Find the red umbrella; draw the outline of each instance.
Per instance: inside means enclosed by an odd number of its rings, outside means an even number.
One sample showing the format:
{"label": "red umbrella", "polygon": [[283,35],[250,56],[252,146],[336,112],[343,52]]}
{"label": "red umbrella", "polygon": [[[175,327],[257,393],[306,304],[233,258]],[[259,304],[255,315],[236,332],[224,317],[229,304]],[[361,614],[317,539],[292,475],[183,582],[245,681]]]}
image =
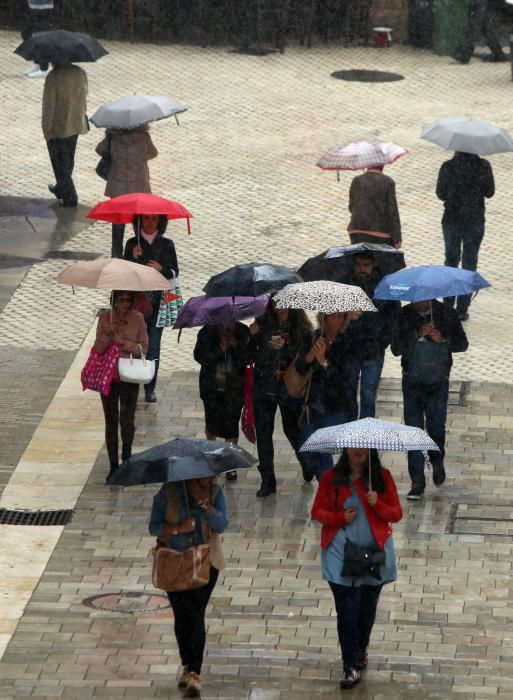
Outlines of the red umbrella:
{"label": "red umbrella", "polygon": [[192,215],[182,204],[152,194],[138,193],[132,193],[112,198],[98,204],[87,214],[87,218],[104,221],[116,224],[126,224],[132,222],[134,215],[165,215],[168,220],[183,218],[187,219],[187,228],[190,235],[190,219]]}

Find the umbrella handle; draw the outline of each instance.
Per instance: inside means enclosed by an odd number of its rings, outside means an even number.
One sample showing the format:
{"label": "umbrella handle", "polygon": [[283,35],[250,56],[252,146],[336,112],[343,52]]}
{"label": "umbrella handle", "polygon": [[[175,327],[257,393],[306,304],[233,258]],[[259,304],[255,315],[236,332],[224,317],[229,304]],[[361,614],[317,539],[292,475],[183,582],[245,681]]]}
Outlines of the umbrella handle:
{"label": "umbrella handle", "polygon": [[369,492],[372,491],[372,485],[371,466],[371,452],[369,447],[368,460],[368,464],[369,476],[368,480],[369,484]]}

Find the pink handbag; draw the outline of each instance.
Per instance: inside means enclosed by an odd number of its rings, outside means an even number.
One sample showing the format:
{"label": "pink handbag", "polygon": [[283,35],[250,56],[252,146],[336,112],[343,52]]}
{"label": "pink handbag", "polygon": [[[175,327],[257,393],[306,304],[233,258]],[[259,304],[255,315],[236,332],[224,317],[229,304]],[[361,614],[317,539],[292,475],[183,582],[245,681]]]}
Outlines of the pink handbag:
{"label": "pink handbag", "polygon": [[119,345],[112,341],[103,354],[99,354],[93,345],[87,361],[81,373],[81,379],[83,390],[89,389],[95,391],[97,391],[106,396],[110,394],[111,383],[117,372],[117,365],[119,357]]}
{"label": "pink handbag", "polygon": [[244,395],[244,405],[241,417],[241,427],[244,434],[248,441],[255,445],[256,442],[256,435],[254,415],[253,402],[252,398],[254,383],[254,364],[246,365],[245,372]]}

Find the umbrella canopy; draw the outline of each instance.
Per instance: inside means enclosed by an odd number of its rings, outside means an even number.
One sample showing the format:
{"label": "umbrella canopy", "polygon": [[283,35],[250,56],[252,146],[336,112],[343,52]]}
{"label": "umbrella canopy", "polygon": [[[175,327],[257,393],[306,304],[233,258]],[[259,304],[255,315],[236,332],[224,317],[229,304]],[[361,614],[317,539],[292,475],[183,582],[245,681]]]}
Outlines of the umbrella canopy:
{"label": "umbrella canopy", "polygon": [[335,454],[342,452],[344,448],[364,448],[388,451],[439,451],[438,447],[425,431],[417,428],[371,418],[367,418],[340,425],[318,429],[307,439],[299,450],[303,452],[317,452]]}
{"label": "umbrella canopy", "polygon": [[466,117],[456,117],[437,120],[423,127],[421,137],[438,145],[447,150],[464,152],[484,156],[504,152],[513,151],[513,140],[505,130],[487,121]]}
{"label": "umbrella canopy", "polygon": [[363,253],[372,253],[375,260],[375,264],[383,276],[393,273],[405,267],[404,255],[402,251],[388,245],[364,243],[359,243],[341,247],[333,247],[316,256],[309,259],[298,269],[298,273],[305,281],[328,280],[337,282],[353,272],[354,256]]}
{"label": "umbrella canopy", "polygon": [[139,291],[169,290],[169,281],[161,273],[150,267],[116,258],[111,258],[77,263],[67,268],[57,276],[57,281],[62,284],[95,289]]}
{"label": "umbrella canopy", "polygon": [[315,281],[294,284],[290,284],[275,295],[276,309],[301,309],[321,312],[327,314],[341,312],[358,311],[378,311],[367,295],[360,287],[328,281]]}
{"label": "umbrella canopy", "polygon": [[184,112],[188,109],[174,99],[164,96],[142,95],[130,95],[115,101],[107,103],[101,106],[89,120],[97,127],[113,129],[130,129],[169,117],[174,116],[178,124],[177,114]]}
{"label": "umbrella canopy", "polygon": [[264,312],[269,299],[269,295],[263,295],[256,297],[210,297],[203,295],[189,299],[179,312],[173,328],[177,329],[216,324],[231,323],[252,317],[259,316]]}
{"label": "umbrella canopy", "polygon": [[468,295],[491,286],[479,273],[467,270],[440,265],[409,267],[391,275],[387,275],[377,286],[374,295],[374,299],[415,302],[447,297]]}
{"label": "umbrella canopy", "polygon": [[210,441],[203,439],[177,438],[163,444],[155,446],[131,457],[116,469],[108,478],[108,484],[128,486],[145,484],[173,482],[218,475],[224,472],[255,466],[258,462],[251,454],[239,446],[219,440]]}
{"label": "umbrella canopy", "polygon": [[61,65],[80,62],[93,62],[108,54],[107,50],[96,40],[86,34],[62,30],[55,30],[38,33],[21,43],[14,51],[26,59],[39,64],[50,63]]}
{"label": "umbrella canopy", "polygon": [[234,296],[258,297],[263,294],[269,294],[277,291],[290,283],[301,281],[300,276],[287,267],[265,263],[257,263],[253,262],[234,266],[223,272],[211,277],[203,289],[207,296],[219,297]]}
{"label": "umbrella canopy", "polygon": [[335,147],[323,155],[317,163],[317,166],[324,170],[357,170],[390,164],[407,153],[405,149],[391,142],[385,142],[360,140]]}
{"label": "umbrella canopy", "polygon": [[190,232],[190,219],[192,215],[185,207],[177,202],[154,195],[143,193],[133,193],[111,198],[98,204],[87,214],[87,218],[118,224],[124,224],[131,223],[135,215],[165,215],[168,220],[186,218],[189,234]]}

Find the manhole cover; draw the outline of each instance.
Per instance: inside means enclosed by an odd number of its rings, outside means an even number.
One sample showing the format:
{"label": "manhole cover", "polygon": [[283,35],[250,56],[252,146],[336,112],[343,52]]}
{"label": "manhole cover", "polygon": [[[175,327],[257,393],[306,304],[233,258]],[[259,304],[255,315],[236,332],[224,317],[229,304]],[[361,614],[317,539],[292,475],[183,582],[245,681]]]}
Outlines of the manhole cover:
{"label": "manhole cover", "polygon": [[34,511],[30,510],[12,509],[0,508],[0,524],[15,525],[53,526],[60,525],[65,525],[69,523],[73,516],[73,510],[54,510],[44,511],[40,510]]}
{"label": "manhole cover", "polygon": [[101,253],[94,253],[81,251],[63,250],[51,250],[46,253],[44,257],[46,259],[61,259],[66,260],[89,261],[95,260],[100,257]]}
{"label": "manhole cover", "polygon": [[331,73],[331,76],[335,78],[347,81],[368,82],[372,83],[381,82],[391,82],[403,80],[405,76],[395,73],[375,70],[355,69],[349,69],[347,70],[342,70]]}
{"label": "manhole cover", "polygon": [[163,595],[141,592],[122,591],[115,593],[98,595],[87,598],[82,601],[84,605],[95,610],[122,613],[126,614],[149,613],[160,613],[165,611],[166,615],[171,615],[172,613],[168,599]]}

